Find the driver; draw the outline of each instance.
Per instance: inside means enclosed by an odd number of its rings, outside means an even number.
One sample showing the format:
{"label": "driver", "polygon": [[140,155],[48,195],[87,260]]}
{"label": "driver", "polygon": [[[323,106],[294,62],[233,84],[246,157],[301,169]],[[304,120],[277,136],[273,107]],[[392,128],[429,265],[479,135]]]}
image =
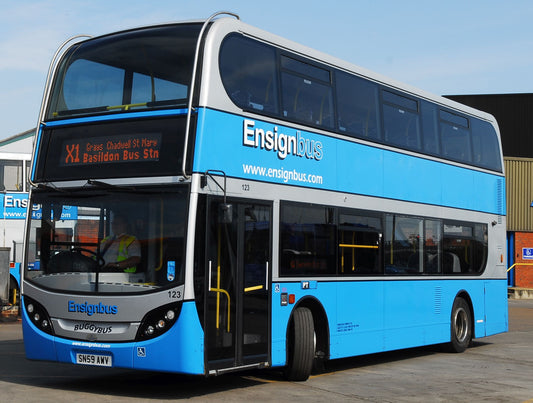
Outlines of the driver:
{"label": "driver", "polygon": [[104,269],[109,269],[115,271],[122,271],[128,273],[134,273],[138,270],[136,266],[140,263],[141,257],[141,251],[140,244],[135,236],[128,234],[128,222],[126,216],[122,215],[115,215],[111,226],[112,234],[102,240],[101,245],[102,256],[105,262]]}

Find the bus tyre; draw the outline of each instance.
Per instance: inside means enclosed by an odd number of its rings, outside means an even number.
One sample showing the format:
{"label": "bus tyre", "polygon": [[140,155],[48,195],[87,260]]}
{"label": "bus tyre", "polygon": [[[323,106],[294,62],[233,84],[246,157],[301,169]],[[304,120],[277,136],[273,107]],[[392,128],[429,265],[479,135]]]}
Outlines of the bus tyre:
{"label": "bus tyre", "polygon": [[314,323],[312,313],[310,309],[301,306],[294,311],[288,334],[288,365],[286,369],[286,378],[291,381],[303,381],[307,380],[312,370],[315,352],[314,329]]}
{"label": "bus tyre", "polygon": [[452,352],[459,353],[464,352],[471,342],[472,338],[472,329],[471,312],[469,306],[463,298],[459,297],[455,299],[452,309],[451,318],[451,334],[450,351]]}

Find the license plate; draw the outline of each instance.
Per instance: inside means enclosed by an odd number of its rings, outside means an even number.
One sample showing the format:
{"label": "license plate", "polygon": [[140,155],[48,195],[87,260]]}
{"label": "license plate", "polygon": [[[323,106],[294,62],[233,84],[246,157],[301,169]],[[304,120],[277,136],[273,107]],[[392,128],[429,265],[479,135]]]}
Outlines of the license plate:
{"label": "license plate", "polygon": [[108,355],[87,354],[81,353],[76,353],[76,363],[79,364],[110,367],[112,366],[112,357]]}

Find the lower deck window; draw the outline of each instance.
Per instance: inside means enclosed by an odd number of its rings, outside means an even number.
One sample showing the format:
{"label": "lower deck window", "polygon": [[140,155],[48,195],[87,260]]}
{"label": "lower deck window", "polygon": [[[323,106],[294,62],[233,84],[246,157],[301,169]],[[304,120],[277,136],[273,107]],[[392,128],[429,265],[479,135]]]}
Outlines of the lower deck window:
{"label": "lower deck window", "polygon": [[454,222],[438,219],[356,210],[338,209],[331,207],[307,204],[281,203],[280,242],[280,275],[285,276],[349,276],[444,275],[479,274],[484,270],[487,260],[488,247],[487,238],[487,225],[479,223]]}
{"label": "lower deck window", "polygon": [[286,276],[303,275],[322,275],[335,274],[335,258],[336,254],[335,243],[334,209],[325,207],[287,205],[282,207],[281,215],[280,254],[280,274]]}
{"label": "lower deck window", "polygon": [[339,238],[339,258],[338,273],[341,275],[360,275],[381,274],[380,243],[381,245],[381,219],[378,217],[341,213],[339,216],[338,234]]}
{"label": "lower deck window", "polygon": [[459,273],[481,273],[486,263],[487,255],[487,226],[480,224],[450,223],[445,223],[444,227],[443,252],[443,265],[444,273],[458,274]]}
{"label": "lower deck window", "polygon": [[441,273],[441,222],[437,220],[426,219],[414,217],[387,215],[386,219],[385,248],[384,246],[385,260],[385,274],[420,274],[425,273],[432,274]]}

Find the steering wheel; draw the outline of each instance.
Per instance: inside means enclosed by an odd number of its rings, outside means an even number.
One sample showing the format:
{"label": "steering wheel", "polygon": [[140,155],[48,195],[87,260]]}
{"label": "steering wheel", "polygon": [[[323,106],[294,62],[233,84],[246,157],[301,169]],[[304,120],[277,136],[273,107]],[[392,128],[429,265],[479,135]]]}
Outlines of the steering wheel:
{"label": "steering wheel", "polygon": [[85,248],[79,247],[71,247],[71,252],[82,254],[82,252],[85,252],[94,257],[97,264],[101,267],[105,265],[105,261],[102,256],[98,253],[96,251]]}

